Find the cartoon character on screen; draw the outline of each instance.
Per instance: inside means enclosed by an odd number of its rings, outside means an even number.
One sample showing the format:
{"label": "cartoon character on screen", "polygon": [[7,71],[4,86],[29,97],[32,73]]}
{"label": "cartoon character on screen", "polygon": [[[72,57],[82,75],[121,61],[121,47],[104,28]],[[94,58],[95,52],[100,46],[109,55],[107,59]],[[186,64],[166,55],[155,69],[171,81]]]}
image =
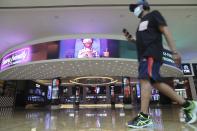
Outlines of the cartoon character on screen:
{"label": "cartoon character on screen", "polygon": [[87,39],[82,39],[82,44],[83,42],[84,48],[80,50],[79,50],[78,54],[78,58],[92,58],[99,57],[99,56],[98,52],[94,49],[93,49],[92,45],[93,47],[93,39],[89,38],[85,38]]}

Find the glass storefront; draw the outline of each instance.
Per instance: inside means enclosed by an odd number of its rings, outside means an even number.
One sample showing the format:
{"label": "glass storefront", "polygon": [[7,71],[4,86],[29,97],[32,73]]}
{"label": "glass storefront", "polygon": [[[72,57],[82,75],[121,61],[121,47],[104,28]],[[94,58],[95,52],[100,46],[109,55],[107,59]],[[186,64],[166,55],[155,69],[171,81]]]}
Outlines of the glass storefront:
{"label": "glass storefront", "polygon": [[[61,104],[70,104],[76,102],[76,100],[79,101],[80,104],[110,104],[111,102],[111,98],[112,94],[111,89],[112,87],[109,85],[105,85],[107,86],[67,86],[61,87],[60,94]],[[113,86],[114,90],[113,92],[115,100],[115,103],[122,103],[123,101],[123,91],[121,85],[117,85]]]}

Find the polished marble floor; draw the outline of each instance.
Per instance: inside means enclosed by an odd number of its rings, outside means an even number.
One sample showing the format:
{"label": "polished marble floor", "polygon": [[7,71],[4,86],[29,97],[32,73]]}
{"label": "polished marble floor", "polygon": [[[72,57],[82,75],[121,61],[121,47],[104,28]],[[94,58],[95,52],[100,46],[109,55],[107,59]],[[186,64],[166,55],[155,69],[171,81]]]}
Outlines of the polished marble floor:
{"label": "polished marble floor", "polygon": [[45,109],[23,110],[16,109],[14,110],[10,108],[0,108],[0,131],[132,131],[130,130],[137,131],[197,131],[197,124],[190,125],[184,124],[180,122],[179,117],[180,113],[179,112],[180,108],[174,105],[170,106],[162,106],[158,107],[158,106],[151,107],[150,113],[154,121],[154,126],[149,128],[141,129],[134,129],[126,127],[126,122],[134,117],[138,112],[137,106],[132,109],[128,109],[118,108],[112,109],[108,107],[106,108],[93,108],[71,109],[59,109],[53,110]]}

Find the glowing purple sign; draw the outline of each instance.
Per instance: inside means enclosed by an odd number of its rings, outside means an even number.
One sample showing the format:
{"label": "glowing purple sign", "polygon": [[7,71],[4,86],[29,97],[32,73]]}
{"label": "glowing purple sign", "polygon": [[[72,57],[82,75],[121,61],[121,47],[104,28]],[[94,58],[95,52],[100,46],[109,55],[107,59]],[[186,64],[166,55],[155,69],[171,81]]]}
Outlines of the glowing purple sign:
{"label": "glowing purple sign", "polygon": [[24,49],[17,50],[8,54],[4,57],[3,58],[1,64],[1,70],[14,65],[24,63],[30,61],[30,48],[22,48]]}

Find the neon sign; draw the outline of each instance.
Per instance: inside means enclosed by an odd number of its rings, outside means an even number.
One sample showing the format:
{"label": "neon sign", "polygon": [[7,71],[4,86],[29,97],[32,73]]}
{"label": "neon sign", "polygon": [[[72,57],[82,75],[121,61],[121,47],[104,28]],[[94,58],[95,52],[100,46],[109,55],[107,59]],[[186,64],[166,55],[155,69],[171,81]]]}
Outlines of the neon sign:
{"label": "neon sign", "polygon": [[1,70],[9,67],[14,65],[24,63],[30,61],[30,48],[22,48],[24,49],[17,50],[8,54],[4,57],[3,58],[1,62]]}

